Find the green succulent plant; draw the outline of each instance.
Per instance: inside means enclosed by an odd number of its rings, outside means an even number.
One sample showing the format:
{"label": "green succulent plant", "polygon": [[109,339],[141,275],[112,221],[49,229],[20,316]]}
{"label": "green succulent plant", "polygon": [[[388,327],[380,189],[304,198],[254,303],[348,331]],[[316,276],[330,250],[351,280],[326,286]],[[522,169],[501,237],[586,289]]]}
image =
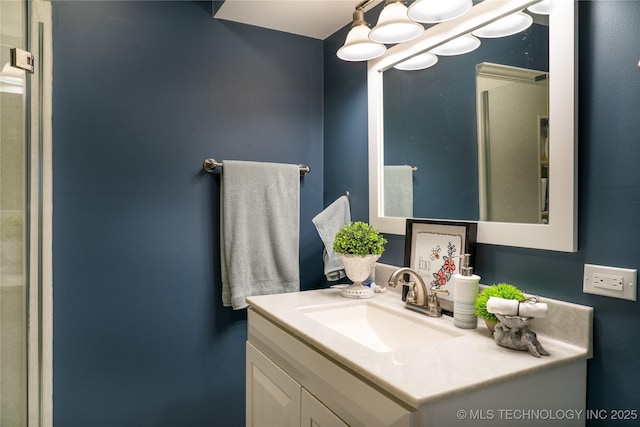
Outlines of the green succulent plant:
{"label": "green succulent plant", "polygon": [[490,297],[497,297],[512,300],[524,301],[526,297],[523,292],[513,285],[505,283],[498,283],[500,284],[495,284],[484,289],[477,297],[474,306],[475,314],[486,321],[489,322],[497,323],[498,321],[497,317],[493,314],[488,312],[486,306]]}
{"label": "green succulent plant", "polygon": [[360,256],[373,255],[381,255],[384,251],[387,240],[380,234],[378,230],[366,223],[358,221],[343,226],[334,237],[333,250],[337,253],[345,255],[356,255]]}

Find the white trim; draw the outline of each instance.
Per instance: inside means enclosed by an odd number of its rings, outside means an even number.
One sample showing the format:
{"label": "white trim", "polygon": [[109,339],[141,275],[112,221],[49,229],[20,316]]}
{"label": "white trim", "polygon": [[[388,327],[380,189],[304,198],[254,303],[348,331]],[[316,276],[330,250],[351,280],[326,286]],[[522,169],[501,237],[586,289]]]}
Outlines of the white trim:
{"label": "white trim", "polygon": [[547,73],[539,70],[527,69],[488,62],[484,62],[476,65],[476,77],[483,77],[504,80],[536,84],[535,78],[541,74],[545,74]]}
{"label": "white trim", "polygon": [[[577,30],[577,1],[557,0],[552,3],[550,17],[549,80],[550,102],[550,174],[549,197],[550,211],[549,224],[521,224],[478,221],[477,243],[482,243],[572,252],[577,251],[577,143],[576,139],[577,119],[577,80],[576,76],[577,50],[575,46]],[[537,1],[525,0],[485,0],[461,18],[439,24],[428,29],[418,39],[394,46],[379,58],[369,61],[368,69],[369,123],[369,222],[383,232],[401,235],[405,234],[405,218],[384,217],[382,196],[383,170],[383,84],[382,72],[402,60],[478,28],[484,21],[497,19],[514,11],[521,10]]]}

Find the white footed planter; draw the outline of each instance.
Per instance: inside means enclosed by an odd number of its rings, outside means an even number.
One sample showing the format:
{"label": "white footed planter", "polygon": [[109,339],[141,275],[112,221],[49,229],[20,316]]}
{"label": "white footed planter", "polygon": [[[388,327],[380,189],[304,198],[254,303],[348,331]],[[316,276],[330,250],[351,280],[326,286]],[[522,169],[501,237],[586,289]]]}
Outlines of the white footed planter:
{"label": "white footed planter", "polygon": [[380,257],[380,255],[368,255],[364,256],[352,255],[342,255],[341,253],[340,257],[344,265],[347,277],[355,283],[345,288],[342,292],[342,297],[359,299],[372,298],[375,292],[370,287],[362,285],[363,281],[368,278],[370,273],[376,262]]}

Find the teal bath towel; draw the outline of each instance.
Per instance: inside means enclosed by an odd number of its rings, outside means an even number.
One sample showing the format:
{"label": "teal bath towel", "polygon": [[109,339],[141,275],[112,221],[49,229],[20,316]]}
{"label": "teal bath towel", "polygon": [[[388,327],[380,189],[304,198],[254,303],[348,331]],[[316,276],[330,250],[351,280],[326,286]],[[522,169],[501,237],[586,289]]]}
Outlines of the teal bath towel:
{"label": "teal bath towel", "polygon": [[299,209],[300,174],[298,165],[225,160],[221,182],[221,266],[223,290],[222,295],[223,305],[239,309],[248,307],[245,298],[249,296],[296,291],[300,289],[299,268]]}

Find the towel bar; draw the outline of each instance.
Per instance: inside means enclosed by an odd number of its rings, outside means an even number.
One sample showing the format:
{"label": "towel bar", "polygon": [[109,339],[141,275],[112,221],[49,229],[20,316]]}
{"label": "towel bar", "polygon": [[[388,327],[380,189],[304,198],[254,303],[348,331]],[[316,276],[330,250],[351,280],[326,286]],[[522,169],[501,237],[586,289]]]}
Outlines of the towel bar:
{"label": "towel bar", "polygon": [[[418,171],[418,167],[416,166],[410,166],[412,171],[412,172],[416,172]],[[409,165],[404,165],[407,166]]]}
{"label": "towel bar", "polygon": [[[206,172],[210,173],[214,172],[218,168],[223,168],[223,162],[217,162],[214,158],[209,158],[204,160],[203,164],[203,168]],[[310,172],[310,168],[304,164],[300,164],[299,167],[300,171],[300,175],[303,176]]]}

